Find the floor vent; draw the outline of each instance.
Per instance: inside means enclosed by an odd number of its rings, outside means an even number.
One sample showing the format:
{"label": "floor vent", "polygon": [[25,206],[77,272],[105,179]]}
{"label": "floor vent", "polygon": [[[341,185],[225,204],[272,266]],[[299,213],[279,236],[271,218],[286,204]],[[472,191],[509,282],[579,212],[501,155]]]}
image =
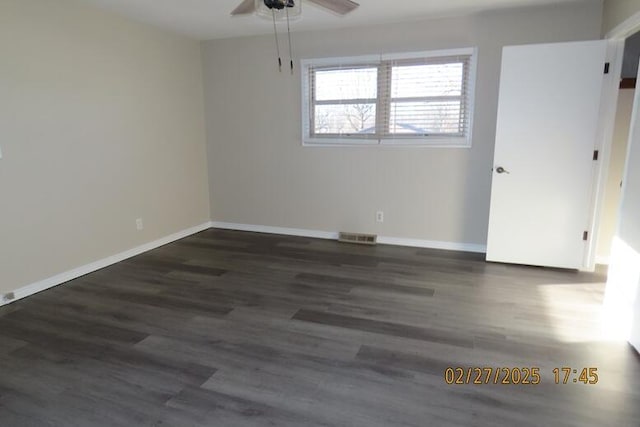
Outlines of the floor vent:
{"label": "floor vent", "polygon": [[350,243],[369,245],[375,245],[377,242],[377,236],[375,235],[364,234],[354,233],[340,232],[338,240],[341,242]]}

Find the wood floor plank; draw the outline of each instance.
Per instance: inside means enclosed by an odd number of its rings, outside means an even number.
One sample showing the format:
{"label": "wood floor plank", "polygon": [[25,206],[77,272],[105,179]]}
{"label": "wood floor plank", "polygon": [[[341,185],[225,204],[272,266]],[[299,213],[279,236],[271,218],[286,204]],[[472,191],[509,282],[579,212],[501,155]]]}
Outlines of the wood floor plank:
{"label": "wood floor plank", "polygon": [[372,320],[323,312],[319,312],[310,310],[300,310],[293,317],[294,320],[311,322],[375,333],[395,336],[412,339],[449,344],[464,348],[473,348],[473,338],[465,333],[455,333],[424,328],[382,321]]}

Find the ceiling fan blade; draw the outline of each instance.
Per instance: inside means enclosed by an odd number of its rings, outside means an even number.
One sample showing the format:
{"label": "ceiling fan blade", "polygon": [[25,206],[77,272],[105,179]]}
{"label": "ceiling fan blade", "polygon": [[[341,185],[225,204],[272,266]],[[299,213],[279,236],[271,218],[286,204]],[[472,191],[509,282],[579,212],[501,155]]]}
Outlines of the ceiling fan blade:
{"label": "ceiling fan blade", "polygon": [[345,15],[359,7],[359,4],[353,1],[349,0],[308,0],[317,5],[325,8],[337,13],[341,15]]}
{"label": "ceiling fan blade", "polygon": [[236,7],[231,13],[232,16],[239,15],[250,14],[254,12],[255,10],[255,1],[253,0],[243,0],[241,4]]}

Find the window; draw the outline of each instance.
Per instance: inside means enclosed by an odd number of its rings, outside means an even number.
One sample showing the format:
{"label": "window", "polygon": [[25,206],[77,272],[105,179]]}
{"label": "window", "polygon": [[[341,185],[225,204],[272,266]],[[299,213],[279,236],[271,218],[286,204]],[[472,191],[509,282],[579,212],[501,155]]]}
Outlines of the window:
{"label": "window", "polygon": [[407,54],[312,60],[302,61],[303,79],[303,143],[311,145],[318,144],[358,145],[362,144],[419,145],[466,147],[471,146],[471,131],[473,104],[473,83],[475,79],[475,48],[457,50]]}

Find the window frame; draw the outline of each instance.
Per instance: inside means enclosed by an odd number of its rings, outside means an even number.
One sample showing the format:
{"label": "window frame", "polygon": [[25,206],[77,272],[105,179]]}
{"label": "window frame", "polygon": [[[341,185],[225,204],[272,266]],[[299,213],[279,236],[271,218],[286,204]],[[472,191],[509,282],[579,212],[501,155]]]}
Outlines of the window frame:
{"label": "window frame", "polygon": [[[344,57],[309,59],[301,59],[302,101],[302,146],[333,147],[338,146],[357,147],[361,146],[410,147],[421,146],[439,148],[471,148],[475,105],[475,91],[477,67],[477,48],[467,48],[401,53]],[[466,80],[462,83],[468,85],[468,90],[466,114],[468,115],[466,134],[462,136],[456,136],[436,135],[432,136],[414,135],[395,135],[391,138],[380,138],[379,134],[380,120],[380,111],[376,107],[376,135],[364,135],[360,138],[354,137],[343,138],[338,134],[330,134],[326,136],[316,136],[311,134],[313,123],[312,115],[315,84],[311,84],[314,76],[310,71],[313,67],[347,67],[351,65],[355,67],[376,66],[380,68],[381,63],[391,61],[407,61],[423,59],[452,57],[453,56],[469,56],[469,63]],[[392,101],[391,96],[377,94],[376,105],[383,101]]]}

